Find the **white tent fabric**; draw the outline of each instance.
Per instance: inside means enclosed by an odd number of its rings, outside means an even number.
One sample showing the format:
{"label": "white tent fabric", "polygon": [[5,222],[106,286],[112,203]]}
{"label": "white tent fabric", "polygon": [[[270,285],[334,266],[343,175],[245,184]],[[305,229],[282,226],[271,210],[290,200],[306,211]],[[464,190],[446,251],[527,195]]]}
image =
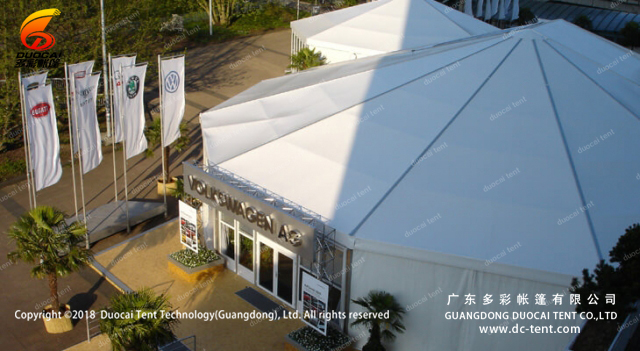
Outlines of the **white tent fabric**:
{"label": "white tent fabric", "polygon": [[381,0],[291,22],[293,36],[303,41],[305,45],[318,50],[332,63],[405,49],[436,44],[444,42],[497,31],[497,28],[433,0]]}
{"label": "white tent fabric", "polygon": [[499,259],[501,264],[576,276],[584,267],[591,267],[613,246],[626,227],[640,220],[637,165],[640,161],[640,60],[626,49],[563,21],[553,21],[425,49],[390,54],[329,66],[263,82],[220,105],[200,115],[207,159],[330,219],[330,224],[337,230],[355,237],[356,247],[363,242],[384,243],[460,256],[481,261],[489,260],[509,245],[522,244],[517,253]]}

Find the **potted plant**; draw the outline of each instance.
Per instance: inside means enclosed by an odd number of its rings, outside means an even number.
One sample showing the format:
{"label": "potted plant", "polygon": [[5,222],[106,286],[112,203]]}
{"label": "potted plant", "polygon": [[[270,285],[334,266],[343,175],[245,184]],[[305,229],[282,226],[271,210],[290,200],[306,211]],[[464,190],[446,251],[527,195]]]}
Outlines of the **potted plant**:
{"label": "potted plant", "polygon": [[185,280],[193,283],[207,278],[223,270],[225,265],[224,259],[211,250],[203,246],[199,246],[197,253],[189,248],[174,252],[168,255],[169,265],[169,270],[180,276]]}
{"label": "potted plant", "polygon": [[[115,295],[111,298],[109,307],[102,309],[100,313],[104,313],[107,318],[100,318],[100,330],[109,337],[113,350],[129,350],[146,351],[157,350],[159,346],[166,344],[174,339],[173,328],[179,321],[166,312],[172,311],[172,306],[164,294],[157,295],[148,288],[119,295]],[[136,311],[141,311],[139,315]]]}
{"label": "potted plant", "polygon": [[48,333],[60,333],[72,330],[73,326],[71,319],[65,312],[70,311],[70,305],[61,305],[59,301],[57,279],[79,270],[90,262],[93,254],[81,244],[86,233],[86,227],[79,222],[67,223],[63,212],[50,206],[39,206],[22,215],[9,229],[8,234],[10,240],[15,242],[17,249],[6,255],[11,262],[21,261],[35,265],[31,270],[31,276],[41,279],[47,278],[49,282],[51,304],[46,306],[44,311],[49,314],[61,312],[59,318],[44,318],[44,324]]}
{"label": "potted plant", "polygon": [[327,328],[327,334],[326,336],[319,333],[309,326],[307,326],[292,332],[285,336],[286,343],[285,346],[285,351],[340,351],[346,351],[349,346],[353,341],[350,337],[332,327]]}
{"label": "potted plant", "polygon": [[291,56],[291,64],[287,67],[294,72],[302,71],[314,67],[321,66],[326,64],[326,57],[324,57],[320,51],[315,52],[315,48],[313,49],[305,47],[300,50],[296,53]]}
{"label": "potted plant", "polygon": [[[157,179],[157,191],[159,195],[164,195],[166,190],[168,195],[176,186],[176,177],[169,178],[169,168],[170,146],[174,147],[176,151],[181,152],[188,147],[190,140],[188,136],[188,129],[187,124],[183,122],[180,125],[180,137],[170,145],[165,146],[162,152],[164,152],[164,162],[163,166],[164,172],[161,177]],[[154,152],[153,150],[161,144],[161,126],[160,119],[156,118],[144,133],[148,141],[148,147],[145,153],[146,157],[154,157]]]}
{"label": "potted plant", "polygon": [[365,297],[352,300],[355,304],[362,306],[368,312],[372,312],[376,315],[388,312],[388,318],[372,318],[366,314],[352,322],[352,326],[361,325],[369,328],[370,336],[362,351],[386,351],[381,340],[390,341],[395,339],[395,332],[403,333],[405,329],[402,321],[404,310],[396,300],[394,296],[384,291],[374,291],[369,291],[369,294]]}

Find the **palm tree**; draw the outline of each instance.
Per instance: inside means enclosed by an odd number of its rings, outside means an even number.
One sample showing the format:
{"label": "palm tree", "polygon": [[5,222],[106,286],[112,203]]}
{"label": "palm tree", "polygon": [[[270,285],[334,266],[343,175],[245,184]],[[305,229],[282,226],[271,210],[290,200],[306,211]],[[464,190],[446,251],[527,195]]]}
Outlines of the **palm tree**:
{"label": "palm tree", "polygon": [[[396,337],[394,332],[403,333],[406,327],[402,324],[402,315],[405,311],[396,300],[394,296],[384,291],[374,291],[369,292],[366,297],[357,299],[352,301],[356,304],[365,308],[366,312],[376,313],[376,317],[362,316],[352,323],[353,326],[359,325],[363,325],[368,328],[371,333],[368,342],[363,346],[363,351],[384,351],[385,349],[381,341],[392,341]],[[388,318],[379,316],[380,313],[386,313],[388,311]]]}
{"label": "palm tree", "polygon": [[287,67],[292,68],[296,71],[301,71],[313,67],[324,65],[326,64],[326,58],[319,51],[317,52],[313,49],[306,47],[299,51],[295,54],[291,56],[291,64]]}
{"label": "palm tree", "polygon": [[64,212],[49,206],[39,206],[22,215],[10,228],[8,232],[9,239],[16,243],[17,249],[6,256],[12,263],[19,260],[35,265],[30,272],[32,276],[39,279],[48,278],[53,311],[57,312],[60,307],[58,296],[57,279],[79,270],[90,262],[93,255],[91,251],[80,245],[86,232],[86,227],[79,222],[66,223]]}
{"label": "palm tree", "polygon": [[[166,313],[171,311],[172,307],[165,294],[155,295],[150,289],[144,288],[140,290],[120,295],[115,295],[110,299],[110,307],[102,309],[108,312],[107,317],[100,320],[100,330],[108,336],[112,345],[112,349],[117,351],[126,350],[147,351],[156,350],[160,346],[175,339],[172,330],[179,321]],[[114,312],[121,314],[115,316]],[[139,315],[137,311],[141,311]]]}

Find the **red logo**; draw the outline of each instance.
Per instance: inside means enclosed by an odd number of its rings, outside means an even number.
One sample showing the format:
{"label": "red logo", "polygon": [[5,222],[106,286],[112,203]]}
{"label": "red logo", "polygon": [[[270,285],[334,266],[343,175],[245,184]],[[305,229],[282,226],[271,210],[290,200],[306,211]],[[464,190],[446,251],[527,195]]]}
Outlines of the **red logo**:
{"label": "red logo", "polygon": [[48,102],[43,102],[38,104],[31,108],[30,112],[33,117],[36,118],[40,118],[48,115],[50,110],[50,106]]}
{"label": "red logo", "polygon": [[[52,17],[60,15],[60,10],[53,8],[55,9],[48,9],[35,12],[25,19],[20,30],[20,35],[23,45],[30,49],[41,51],[47,50],[54,46],[55,42],[55,37],[49,33],[44,32]],[[27,38],[36,38],[30,45],[27,41]]]}

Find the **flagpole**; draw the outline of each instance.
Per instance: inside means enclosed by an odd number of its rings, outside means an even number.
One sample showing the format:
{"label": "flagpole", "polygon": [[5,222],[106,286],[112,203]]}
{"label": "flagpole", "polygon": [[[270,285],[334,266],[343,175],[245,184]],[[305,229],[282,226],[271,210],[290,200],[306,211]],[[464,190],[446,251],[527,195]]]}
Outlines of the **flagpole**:
{"label": "flagpole", "polygon": [[[83,173],[84,163],[82,155],[85,145],[78,145],[78,149],[80,170],[80,183],[81,191],[82,209],[85,226],[87,230],[85,236],[85,240],[86,248],[89,249],[90,248],[89,237],[89,232],[86,214],[86,204],[85,199],[83,177],[84,179]],[[78,140],[78,144],[80,144],[80,138],[78,126],[78,122],[79,120],[77,112],[77,103],[76,99],[77,95],[75,91],[75,75],[72,75],[72,90],[74,101],[74,115],[76,116],[74,125],[76,132],[76,136]]]}
{"label": "flagpole", "polygon": [[21,71],[18,72],[20,94],[21,110],[22,124],[23,140],[25,151],[25,156],[26,172],[28,189],[29,197],[29,203],[30,209],[34,208],[33,204],[31,183],[30,170],[30,156],[26,130],[28,127],[26,121],[25,103],[23,94],[24,94],[21,77]]}
{"label": "flagpole", "polygon": [[[130,227],[128,199],[128,191],[127,168],[126,145],[125,128],[124,119],[122,107],[123,103],[120,103],[119,105],[120,119],[121,129],[123,136],[123,158],[124,170],[125,192],[125,200],[127,232],[130,233]],[[120,72],[121,80],[124,84],[124,77],[123,73],[122,66],[120,66]]]}
{"label": "flagpole", "polygon": [[163,88],[162,75],[161,58],[158,54],[158,71],[159,87],[160,109],[160,134],[161,138],[162,170],[163,191],[164,203],[164,214],[166,219],[168,216],[167,197],[166,190],[166,184],[168,180],[167,174],[165,168],[165,153],[164,136],[163,121],[164,117],[163,102]]}
{"label": "flagpole", "polygon": [[73,181],[73,186],[74,200],[76,220],[78,219],[77,189],[76,184],[75,164],[74,155],[73,139],[72,124],[72,115],[71,117],[72,110],[70,100],[69,92],[68,69],[66,61],[64,66],[65,70],[65,82],[66,92],[67,108],[69,123],[70,144],[71,154],[72,177]]}
{"label": "flagpole", "polygon": [[[35,175],[34,171],[31,157],[32,153],[30,149],[31,144],[30,141],[31,138],[30,133],[28,126],[27,126],[26,130],[27,142],[29,157],[28,171],[31,177],[32,189],[33,201],[33,205],[35,209],[37,206],[37,199],[36,197],[37,189],[35,181]],[[25,121],[27,121],[27,113],[25,108]],[[26,97],[24,97],[25,99],[25,103],[26,101]],[[20,79],[20,84],[21,82],[21,77]],[[24,89],[23,91],[22,89],[23,93],[24,95]]]}
{"label": "flagpole", "polygon": [[[111,140],[112,148],[113,164],[114,186],[114,191],[115,195],[114,200],[117,204],[118,198],[117,180],[116,157],[115,145],[116,141],[115,124],[115,119],[113,107],[113,101],[110,101],[108,105],[111,112],[111,122],[112,127]],[[113,76],[107,81],[111,86],[110,92],[112,92],[106,96],[105,95],[105,99],[112,99],[112,96],[115,92],[113,84]],[[109,70],[111,73],[112,67],[111,53],[108,54]]]}

